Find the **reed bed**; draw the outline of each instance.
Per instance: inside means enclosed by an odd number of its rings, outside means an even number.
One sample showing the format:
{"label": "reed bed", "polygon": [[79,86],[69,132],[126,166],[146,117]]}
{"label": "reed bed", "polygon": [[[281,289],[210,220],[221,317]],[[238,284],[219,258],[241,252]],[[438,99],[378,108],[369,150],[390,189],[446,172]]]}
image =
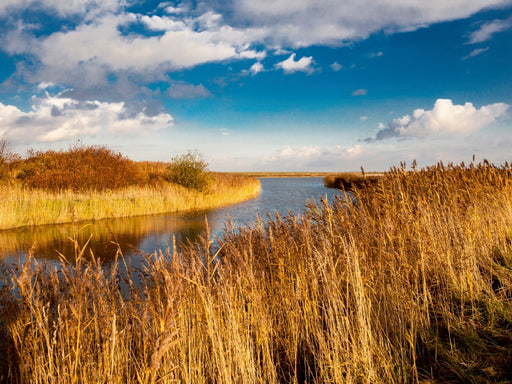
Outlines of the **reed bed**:
{"label": "reed bed", "polygon": [[30,225],[97,220],[105,218],[124,217],[172,212],[201,210],[238,203],[255,196],[260,192],[260,186],[258,180],[247,177],[216,173],[212,175],[211,188],[207,191],[202,192],[166,182],[157,183],[153,185],[133,186],[111,191],[100,191],[92,190],[81,192],[70,190],[52,192],[47,190],[29,188],[19,185],[6,185],[0,186],[0,229],[13,228]]}
{"label": "reed bed", "polygon": [[362,170],[362,172],[347,172],[335,174],[336,175],[331,174],[324,177],[323,182],[325,187],[333,188],[350,191],[355,188],[364,188],[368,184],[376,184],[380,177],[384,174],[373,172],[368,174]]}
{"label": "reed bed", "polygon": [[[5,355],[3,375],[6,381],[28,383],[82,383],[86,382],[141,383],[386,383],[508,382],[512,380],[512,167],[483,165],[438,166],[407,172],[402,168],[391,169],[375,183],[353,192],[354,198],[310,203],[302,215],[258,221],[254,228],[228,228],[215,247],[207,232],[202,242],[181,247],[179,253],[161,252],[146,256],[144,268],[136,270],[119,254],[119,266],[127,266],[128,274],[116,269],[106,270],[76,242],[74,253],[57,268],[32,257],[14,269],[5,268],[0,306]],[[120,283],[131,288],[122,295]]]}

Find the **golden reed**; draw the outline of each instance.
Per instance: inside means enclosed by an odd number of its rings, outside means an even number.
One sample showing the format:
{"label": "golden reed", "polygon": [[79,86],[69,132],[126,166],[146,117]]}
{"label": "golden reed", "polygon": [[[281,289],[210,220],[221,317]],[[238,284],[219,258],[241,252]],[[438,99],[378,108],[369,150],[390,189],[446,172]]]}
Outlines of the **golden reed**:
{"label": "golden reed", "polygon": [[344,199],[310,205],[300,217],[289,216],[258,224],[253,228],[229,229],[214,247],[207,232],[202,242],[182,247],[180,253],[159,252],[147,256],[142,272],[132,269],[119,253],[118,265],[127,266],[129,273],[105,269],[77,243],[75,255],[64,256],[60,266],[49,265],[32,257],[14,269],[5,268],[0,307],[5,356],[3,373],[5,381],[25,383],[391,383],[502,382],[512,381],[512,331],[512,168],[507,164],[499,168],[486,163],[477,165],[437,166],[408,172],[403,168],[393,168],[378,180]]}

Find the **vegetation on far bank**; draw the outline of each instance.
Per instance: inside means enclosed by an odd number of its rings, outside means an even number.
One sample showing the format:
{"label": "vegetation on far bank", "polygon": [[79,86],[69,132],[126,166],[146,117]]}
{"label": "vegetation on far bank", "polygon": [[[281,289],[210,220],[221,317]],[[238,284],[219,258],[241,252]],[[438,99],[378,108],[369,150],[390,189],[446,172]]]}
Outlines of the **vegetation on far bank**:
{"label": "vegetation on far bank", "polygon": [[346,172],[334,174],[330,174],[324,177],[323,182],[325,187],[349,191],[358,188],[362,188],[370,184],[376,184],[378,180],[385,174],[376,172],[367,173],[363,170],[360,172]]}
{"label": "vegetation on far bank", "polygon": [[281,172],[277,171],[269,171],[267,172],[264,171],[260,172],[240,172],[236,174],[238,174],[250,177],[263,178],[278,178],[301,177],[324,177],[328,176],[332,174],[332,172],[314,172],[304,171],[300,172],[286,171]]}
{"label": "vegetation on far bank", "polygon": [[[114,269],[107,272],[76,243],[75,261],[55,268],[33,258],[14,269],[3,269],[4,289],[0,291],[0,322],[4,328],[5,367],[4,380],[14,382],[49,383],[108,382],[139,383],[421,383],[444,383],[511,382],[512,373],[512,167],[483,164],[436,166],[411,172],[396,167],[375,182],[351,193],[357,198],[310,204],[303,215],[282,217],[260,223],[253,228],[228,229],[215,249],[206,232],[203,242],[182,247],[178,254],[158,253],[147,255],[142,271],[130,268],[127,276]],[[129,287],[122,294],[119,283]]]}
{"label": "vegetation on far bank", "polygon": [[197,151],[172,158],[170,162],[135,162],[104,146],[77,146],[65,151],[30,151],[25,159],[9,151],[5,142],[0,142],[0,229],[42,224],[77,221],[204,209],[236,203],[257,195],[260,188],[258,181],[248,177],[209,172],[207,163]]}

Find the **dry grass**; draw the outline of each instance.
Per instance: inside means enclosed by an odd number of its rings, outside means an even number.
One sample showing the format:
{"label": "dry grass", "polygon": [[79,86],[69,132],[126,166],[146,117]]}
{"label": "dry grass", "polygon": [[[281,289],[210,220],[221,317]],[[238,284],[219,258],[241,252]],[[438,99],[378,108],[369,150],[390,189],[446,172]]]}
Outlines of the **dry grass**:
{"label": "dry grass", "polygon": [[[203,242],[171,253],[148,255],[143,271],[133,271],[125,277],[116,270],[106,271],[95,261],[87,261],[77,243],[76,254],[57,269],[32,258],[14,271],[4,271],[5,284],[0,304],[7,360],[3,375],[12,382],[49,383],[109,382],[114,383],[340,383],[505,382],[512,380],[512,179],[512,169],[508,165],[498,168],[486,163],[476,166],[437,166],[419,171],[391,170],[376,183],[354,192],[357,199],[311,205],[303,216],[281,218],[237,231],[228,230],[215,250],[207,233]],[[120,294],[119,281],[132,287],[129,294]],[[139,273],[142,280],[138,286],[133,283]]]}

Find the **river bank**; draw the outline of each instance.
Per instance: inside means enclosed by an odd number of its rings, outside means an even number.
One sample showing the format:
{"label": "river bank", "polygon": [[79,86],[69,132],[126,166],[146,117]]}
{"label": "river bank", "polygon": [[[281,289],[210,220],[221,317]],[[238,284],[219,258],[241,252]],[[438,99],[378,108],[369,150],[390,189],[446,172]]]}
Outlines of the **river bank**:
{"label": "river bank", "polygon": [[257,196],[260,190],[260,185],[257,179],[236,175],[216,173],[211,173],[211,187],[206,191],[198,191],[170,183],[158,183],[157,185],[133,186],[114,191],[97,191],[75,192],[70,190],[55,192],[25,188],[21,186],[0,186],[0,229],[16,228],[26,226],[98,220],[108,218],[115,218],[175,212],[195,211],[220,207],[237,203]]}
{"label": "river bank", "polygon": [[208,164],[197,151],[173,157],[169,162],[136,162],[105,146],[74,146],[67,150],[29,151],[26,158],[10,152],[7,143],[0,139],[0,229],[39,225],[86,221],[174,212],[196,211],[234,204],[256,196],[260,190],[259,181],[247,176],[212,172],[208,171]]}

